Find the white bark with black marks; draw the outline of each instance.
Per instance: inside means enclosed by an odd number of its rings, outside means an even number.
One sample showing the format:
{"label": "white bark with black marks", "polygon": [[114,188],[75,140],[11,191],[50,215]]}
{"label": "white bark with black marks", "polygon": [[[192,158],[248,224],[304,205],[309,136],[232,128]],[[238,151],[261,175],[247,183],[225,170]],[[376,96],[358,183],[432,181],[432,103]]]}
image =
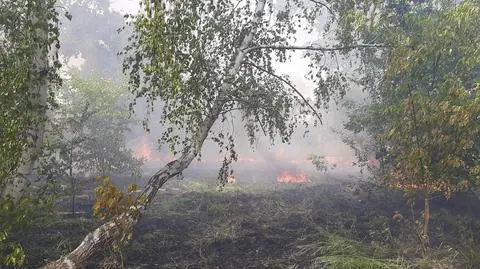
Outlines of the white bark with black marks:
{"label": "white bark with black marks", "polygon": [[36,119],[32,125],[27,127],[25,133],[28,145],[22,154],[20,162],[13,177],[5,184],[2,195],[3,198],[10,197],[16,202],[24,195],[31,181],[35,179],[35,170],[38,159],[41,153],[41,147],[43,140],[45,125],[43,119],[46,114],[47,102],[49,85],[48,74],[48,38],[47,3],[44,1],[37,1],[38,5],[31,16],[30,22],[31,26],[35,28],[35,37],[37,46],[36,50],[31,59],[30,84],[30,104],[33,111],[29,111]]}

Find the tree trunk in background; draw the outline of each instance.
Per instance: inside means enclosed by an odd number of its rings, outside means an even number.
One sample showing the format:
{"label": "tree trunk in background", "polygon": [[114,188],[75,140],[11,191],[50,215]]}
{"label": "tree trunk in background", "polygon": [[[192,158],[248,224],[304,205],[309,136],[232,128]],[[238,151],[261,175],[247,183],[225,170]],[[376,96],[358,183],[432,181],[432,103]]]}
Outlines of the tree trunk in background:
{"label": "tree trunk in background", "polygon": [[[76,197],[75,188],[73,185],[72,201],[72,217],[75,218],[76,216],[75,200]],[[73,182],[73,179],[72,180]]]}
{"label": "tree trunk in background", "polygon": [[424,220],[422,232],[422,244],[425,250],[429,245],[428,229],[430,217],[429,198],[430,200],[429,194],[427,189],[424,198]]}
{"label": "tree trunk in background", "polygon": [[72,217],[75,218],[76,214],[75,202],[76,196],[76,190],[75,185],[76,183],[74,178],[72,176],[71,179],[70,177],[71,181],[72,198],[71,203],[72,209],[71,207],[72,213]]}
{"label": "tree trunk in background", "polygon": [[[182,171],[185,170],[196,157],[201,150],[203,144],[208,135],[211,128],[219,116],[226,101],[225,96],[231,90],[233,86],[231,82],[237,73],[244,60],[246,54],[245,49],[249,47],[263,15],[266,0],[259,0],[256,6],[249,33],[245,35],[237,51],[234,59],[226,75],[226,81],[222,84],[218,95],[204,120],[199,127],[192,140],[192,143],[177,160],[171,162],[154,174],[149,180],[143,192],[137,200],[140,204],[135,208],[139,210],[139,214],[133,214],[129,212],[124,213],[115,219],[104,224],[92,232],[88,234],[77,248],[63,257],[46,265],[43,269],[64,269],[81,268],[90,256],[100,251],[102,247],[110,242],[120,235],[123,227],[133,227],[145,212],[149,204],[152,202],[158,191],[169,179],[181,175]],[[118,227],[121,222],[122,227]]]}
{"label": "tree trunk in background", "polygon": [[71,182],[72,200],[71,199],[72,205],[72,217],[75,218],[75,207],[76,189],[76,185],[75,187],[76,182],[74,177],[73,174],[73,141],[70,146],[69,159],[69,175]]}
{"label": "tree trunk in background", "polygon": [[38,46],[31,59],[30,82],[30,103],[32,110],[27,112],[32,114],[35,118],[33,126],[28,126],[25,131],[28,144],[21,157],[20,163],[13,178],[6,184],[2,194],[3,198],[10,196],[14,201],[18,201],[24,194],[29,184],[35,176],[35,168],[38,158],[41,153],[41,147],[43,140],[45,125],[43,121],[46,114],[48,91],[49,83],[47,74],[48,70],[48,35],[47,6],[46,1],[38,0],[32,11],[30,22],[32,27],[35,29],[34,34]]}

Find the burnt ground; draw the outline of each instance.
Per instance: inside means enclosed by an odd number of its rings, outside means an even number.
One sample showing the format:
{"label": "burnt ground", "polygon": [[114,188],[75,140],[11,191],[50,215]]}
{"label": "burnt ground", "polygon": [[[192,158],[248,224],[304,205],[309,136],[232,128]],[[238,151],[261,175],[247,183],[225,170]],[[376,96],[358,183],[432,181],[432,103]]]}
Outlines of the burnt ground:
{"label": "burnt ground", "polygon": [[[134,229],[132,241],[124,248],[121,257],[117,255],[117,260],[123,260],[124,268],[335,268],[479,268],[480,260],[480,202],[468,194],[458,195],[447,201],[440,197],[432,200],[430,234],[431,247],[427,252],[422,252],[416,231],[421,220],[421,203],[408,206],[402,194],[366,184],[336,183],[285,185],[240,184],[227,186],[222,192],[216,192],[215,181],[187,181],[172,181],[160,193],[148,212]],[[26,246],[29,268],[37,268],[44,259],[53,259],[73,248],[90,229],[99,224],[88,217],[64,218],[31,231],[32,238]],[[102,256],[111,253],[107,248],[104,253],[93,259],[88,268],[99,268],[98,263]],[[89,205],[85,200],[83,206],[87,210]]]}

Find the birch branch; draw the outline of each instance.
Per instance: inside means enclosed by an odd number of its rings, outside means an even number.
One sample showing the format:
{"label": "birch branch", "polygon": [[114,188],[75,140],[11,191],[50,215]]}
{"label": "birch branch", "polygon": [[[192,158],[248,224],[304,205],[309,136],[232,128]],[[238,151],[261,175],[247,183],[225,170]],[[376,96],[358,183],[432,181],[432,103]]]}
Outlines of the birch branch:
{"label": "birch branch", "polygon": [[312,112],[318,119],[321,125],[322,123],[323,125],[321,116],[311,104],[306,99],[291,82],[272,72],[266,69],[249,62],[245,62],[245,64],[250,65],[260,70],[261,71],[266,73],[272,76],[281,81],[287,85],[302,99],[303,103],[309,107]]}
{"label": "birch branch", "polygon": [[380,48],[388,48],[389,46],[381,44],[359,44],[350,46],[328,47],[325,47],[317,45],[298,46],[292,45],[287,45],[283,46],[279,45],[260,45],[247,48],[243,51],[248,54],[249,53],[256,50],[268,49],[279,50],[299,50],[318,51],[325,52],[342,51],[346,51],[356,49]]}

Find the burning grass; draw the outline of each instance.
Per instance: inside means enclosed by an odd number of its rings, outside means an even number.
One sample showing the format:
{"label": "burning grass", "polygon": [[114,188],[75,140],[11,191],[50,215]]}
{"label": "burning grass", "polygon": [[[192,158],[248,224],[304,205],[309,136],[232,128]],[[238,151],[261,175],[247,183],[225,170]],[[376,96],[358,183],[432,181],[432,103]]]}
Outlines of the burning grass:
{"label": "burning grass", "polygon": [[310,182],[310,181],[306,174],[303,172],[295,174],[292,173],[288,171],[284,171],[280,173],[280,174],[277,178],[277,182],[282,183],[306,183]]}

